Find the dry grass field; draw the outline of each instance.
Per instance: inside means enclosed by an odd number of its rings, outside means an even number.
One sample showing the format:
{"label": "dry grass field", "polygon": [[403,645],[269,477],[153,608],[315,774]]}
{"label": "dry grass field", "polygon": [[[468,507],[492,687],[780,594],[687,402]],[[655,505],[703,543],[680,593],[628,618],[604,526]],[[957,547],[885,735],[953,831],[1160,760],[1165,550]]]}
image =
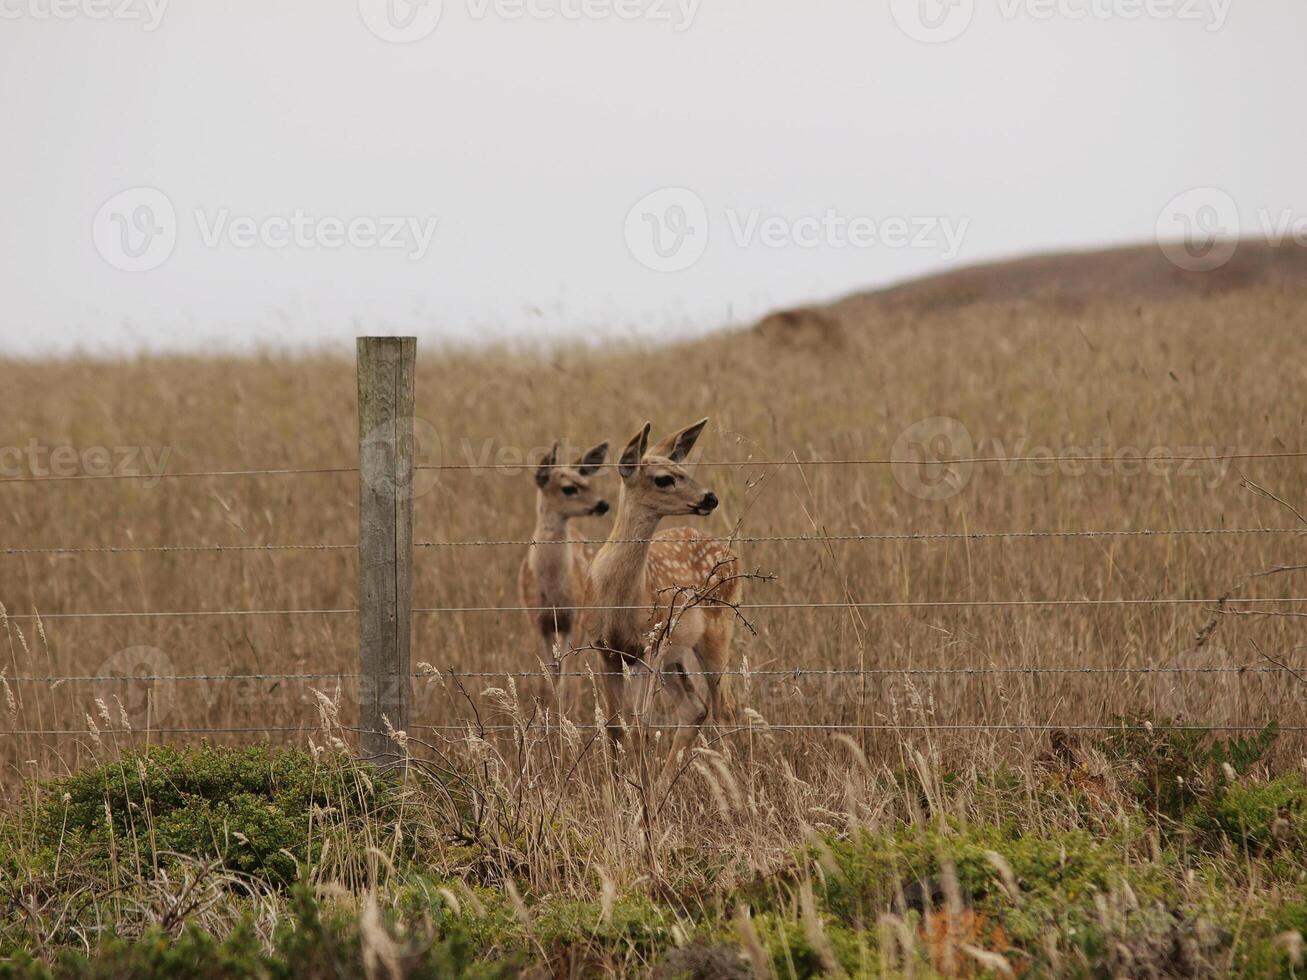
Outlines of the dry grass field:
{"label": "dry grass field", "polygon": [[[517,611],[417,613],[412,657],[440,674],[416,680],[410,748],[433,766],[468,766],[497,846],[481,852],[433,837],[431,865],[443,874],[601,902],[676,885],[715,895],[779,868],[816,829],[912,819],[912,795],[877,792],[885,773],[918,772],[927,798],[947,796],[929,775],[1010,767],[1035,783],[1041,761],[1091,742],[1099,725],[1282,726],[1274,757],[1288,767],[1303,754],[1302,603],[1210,603],[1218,597],[1282,600],[1306,595],[1302,550],[1305,458],[1228,458],[1229,454],[1291,454],[1306,448],[1307,291],[1269,285],[1199,299],[977,302],[916,309],[867,302],[838,306],[820,329],[740,331],[664,348],[460,351],[420,346],[417,396],[422,462],[474,468],[420,471],[414,599],[419,608],[514,607],[521,547],[447,544],[529,538],[534,504],[531,468],[483,467],[535,458],[557,437],[576,450],[606,437],[619,446],[649,417],[657,435],[707,414],[712,421],[694,457],[724,506],[697,527],[738,540],[745,565],[771,580],[750,582],[737,643],[737,698],[752,713],[748,732],[720,733],[664,797],[612,778],[584,705],[561,734],[545,680],[477,675],[536,670],[535,645]],[[6,698],[0,756],[11,804],[25,776],[65,774],[131,744],[195,742],[203,736],[149,730],[214,729],[213,743],[321,744],[355,724],[351,678],[125,681],[122,674],[347,674],[358,669],[354,618],[347,614],[61,619],[60,615],[120,611],[348,610],[356,604],[356,474],[331,474],[0,483]],[[357,441],[353,362],[339,356],[7,362],[2,442],[17,447],[142,447],[167,455],[166,472],[354,466]],[[833,463],[902,457],[916,433],[945,455],[1027,458],[954,467],[944,496],[940,469]],[[343,544],[330,550],[22,553],[22,549]],[[1053,462],[1046,456],[1226,456],[1210,462]],[[1031,797],[1030,820],[1054,825],[1066,817]],[[985,806],[973,785],[954,815]],[[1204,532],[1076,537],[1080,531]],[[120,679],[42,681],[62,676],[118,675]],[[581,525],[602,539],[610,517]],[[367,858],[333,868],[363,876]],[[984,537],[985,533],[1034,531],[1048,536]],[[634,970],[638,955],[599,972]]]}
{"label": "dry grass field", "polygon": [[[419,350],[418,414],[442,445],[421,447],[423,462],[464,465],[536,459],[555,437],[579,448],[604,438],[623,443],[647,416],[663,432],[706,413],[713,419],[695,458],[739,463],[700,471],[725,504],[701,529],[752,537],[1043,531],[1297,528],[1295,513],[1244,486],[1246,479],[1300,507],[1305,463],[1297,458],[1209,462],[978,464],[957,469],[958,493],[941,501],[919,498],[912,468],[822,464],[822,460],[883,459],[906,450],[898,437],[920,419],[957,419],[973,440],[933,447],[944,454],[986,456],[1271,453],[1302,449],[1303,296],[1272,291],[1142,309],[1104,305],[1076,315],[1014,305],[844,323],[839,337],[790,344],[741,332],[656,351],[567,351],[552,355]],[[1293,659],[1297,623],[1281,616],[1224,615],[1201,649],[1196,638],[1213,616],[1211,605],[854,608],[841,602],[1198,599],[1225,596],[1255,573],[1302,559],[1296,534],[1086,538],[741,542],[745,564],[776,579],[748,584],[751,604],[832,604],[822,608],[750,609],[736,648],[752,670],[811,668],[940,669],[1272,666],[1265,657]],[[356,555],[345,551],[3,555],[9,675],[347,673],[357,670],[355,620],[347,615],[80,620],[58,614],[113,611],[340,610],[356,605]],[[166,472],[354,466],[356,454],[353,365],[342,358],[273,356],[240,360],[163,359],[6,365],[16,396],[6,401],[4,429],[16,446],[141,447],[167,456]],[[772,723],[1078,725],[1129,712],[1222,724],[1300,723],[1292,677],[1275,675],[886,675],[750,679],[742,699]],[[0,484],[8,548],[354,543],[357,475],[324,475]],[[316,727],[313,681],[43,684],[10,680],[17,706],[13,729],[83,730],[92,697],[122,696],[134,728]],[[533,522],[532,469],[420,471],[415,532],[422,543],[529,539]],[[520,613],[419,613],[413,657],[442,671],[536,670],[535,650]],[[515,576],[523,547],[419,547],[413,596],[419,608],[516,606]],[[77,764],[87,739],[6,739],[5,768],[12,777],[33,759],[43,771]],[[421,682],[414,723],[461,724],[468,707],[438,682]],[[1285,598],[1304,592],[1299,574],[1260,578],[1239,595]],[[868,750],[897,752],[898,733],[866,738]],[[601,540],[611,519],[589,519],[580,525]],[[919,481],[929,492],[944,473],[926,469]],[[545,688],[519,683],[523,704]]]}

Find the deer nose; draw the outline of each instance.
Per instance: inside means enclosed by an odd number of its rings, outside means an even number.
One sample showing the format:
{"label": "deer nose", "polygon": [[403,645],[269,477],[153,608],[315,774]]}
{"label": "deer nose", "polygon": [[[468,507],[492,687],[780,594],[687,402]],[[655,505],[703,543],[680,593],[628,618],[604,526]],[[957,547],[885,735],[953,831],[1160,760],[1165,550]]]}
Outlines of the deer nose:
{"label": "deer nose", "polygon": [[609,511],[610,507],[609,503],[605,500],[600,500],[594,508],[593,513],[597,515],[601,515],[605,514]]}
{"label": "deer nose", "polygon": [[704,511],[712,511],[718,506],[719,501],[716,495],[712,491],[705,494],[700,506]]}

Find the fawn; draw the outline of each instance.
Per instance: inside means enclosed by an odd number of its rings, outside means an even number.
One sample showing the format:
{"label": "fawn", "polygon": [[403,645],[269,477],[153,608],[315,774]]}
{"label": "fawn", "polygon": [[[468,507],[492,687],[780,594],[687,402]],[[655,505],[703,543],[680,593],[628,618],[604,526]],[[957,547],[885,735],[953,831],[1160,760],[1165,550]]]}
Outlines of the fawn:
{"label": "fawn", "polygon": [[590,483],[606,458],[609,443],[603,442],[584,453],[571,465],[559,464],[559,443],[541,460],[535,475],[537,490],[537,517],[531,545],[522,562],[519,579],[522,604],[541,643],[544,662],[559,671],[562,655],[570,650],[578,608],[584,601],[588,569],[595,549],[580,543],[582,537],[570,525],[571,518],[607,514],[610,505]]}
{"label": "fawn", "polygon": [[[680,725],[673,740],[669,763],[695,739],[708,718],[730,723],[734,710],[725,675],[743,581],[735,575],[739,559],[726,547],[685,526],[655,533],[662,518],[679,515],[708,516],[719,506],[716,495],[696,482],[682,465],[709,420],[704,419],[668,436],[649,450],[650,422],[623,449],[618,466],[622,484],[614,528],[590,565],[585,637],[604,656],[607,730],[615,745],[621,743],[623,727],[621,716],[626,677],[623,667],[639,667],[663,678],[675,696]],[[693,592],[695,601],[686,601],[686,592]]]}

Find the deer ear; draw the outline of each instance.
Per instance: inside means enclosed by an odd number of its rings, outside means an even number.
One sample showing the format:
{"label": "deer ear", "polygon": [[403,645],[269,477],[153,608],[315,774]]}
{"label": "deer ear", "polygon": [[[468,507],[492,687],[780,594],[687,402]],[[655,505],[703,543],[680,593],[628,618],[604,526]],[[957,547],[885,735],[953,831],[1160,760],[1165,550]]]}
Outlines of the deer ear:
{"label": "deer ear", "polygon": [[641,430],[631,439],[623,450],[619,460],[619,474],[624,479],[629,479],[635,472],[646,452],[652,423],[646,422]]}
{"label": "deer ear", "polygon": [[665,456],[675,462],[681,462],[689,455],[709,420],[705,418],[683,429],[668,436],[657,445],[654,450],[655,454]]}
{"label": "deer ear", "polygon": [[609,445],[606,440],[589,450],[581,456],[577,462],[578,471],[584,476],[590,476],[596,473],[605,460],[607,455]]}
{"label": "deer ear", "polygon": [[549,480],[553,466],[557,463],[559,445],[556,441],[549,452],[541,460],[535,478],[538,487],[542,488],[546,486]]}

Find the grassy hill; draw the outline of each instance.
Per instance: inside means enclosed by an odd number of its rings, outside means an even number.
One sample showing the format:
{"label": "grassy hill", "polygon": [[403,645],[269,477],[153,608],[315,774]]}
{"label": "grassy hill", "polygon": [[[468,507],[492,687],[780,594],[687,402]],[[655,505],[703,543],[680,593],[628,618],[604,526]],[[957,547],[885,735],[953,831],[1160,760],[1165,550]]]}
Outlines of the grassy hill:
{"label": "grassy hill", "polygon": [[[896,897],[913,876],[956,877],[985,924],[962,944],[1001,955],[1015,973],[1270,975],[1291,969],[1302,887],[1298,767],[1303,751],[1301,624],[1303,508],[1307,306],[1299,253],[1248,246],[1212,280],[1177,276],[1146,249],[1020,260],[772,317],[755,327],[658,348],[419,351],[420,459],[467,468],[420,474],[414,596],[421,609],[514,606],[522,544],[533,528],[532,464],[550,443],[623,442],[649,417],[657,434],[710,415],[696,458],[724,506],[697,526],[726,537],[767,581],[751,581],[736,649],[748,731],[716,736],[664,791],[613,777],[584,691],[561,730],[552,688],[539,671],[525,618],[513,611],[419,613],[413,655],[434,670],[414,683],[411,806],[398,822],[246,786],[239,804],[210,801],[199,826],[115,790],[133,771],[90,769],[153,743],[256,743],[329,754],[353,740],[357,644],[353,617],[356,577],[356,474],[168,478],[189,471],[350,468],[357,458],[353,363],[333,356],[176,357],[0,363],[12,394],[0,407],[9,477],[162,464],[162,479],[0,482],[4,740],[6,951],[100,946],[108,933],[178,935],[188,921],[226,937],[248,917],[258,955],[280,955],[275,922],[317,922],[280,891],[293,880],[367,929],[369,895],[425,938],[555,976],[718,969],[671,956],[683,946],[725,947],[733,969],[755,969],[739,905],[759,917],[757,947],[779,975],[1004,968],[957,948],[942,966]],[[289,851],[273,870],[234,864],[251,905],[198,905],[222,914],[170,912],[200,875],[144,856],[163,835],[192,860]],[[81,839],[59,821],[62,785],[26,783],[84,770]],[[1228,776],[1229,745],[1276,722],[1278,733]],[[321,819],[341,838],[326,855],[295,836]],[[108,844],[102,794],[131,822]],[[80,614],[145,610],[216,615],[100,618]],[[987,460],[947,467],[889,464],[944,456]],[[377,956],[411,933],[371,933]],[[654,910],[625,932],[626,901]],[[434,910],[452,894],[461,926]],[[241,890],[225,877],[206,896]],[[582,527],[602,539],[609,518]]]}

